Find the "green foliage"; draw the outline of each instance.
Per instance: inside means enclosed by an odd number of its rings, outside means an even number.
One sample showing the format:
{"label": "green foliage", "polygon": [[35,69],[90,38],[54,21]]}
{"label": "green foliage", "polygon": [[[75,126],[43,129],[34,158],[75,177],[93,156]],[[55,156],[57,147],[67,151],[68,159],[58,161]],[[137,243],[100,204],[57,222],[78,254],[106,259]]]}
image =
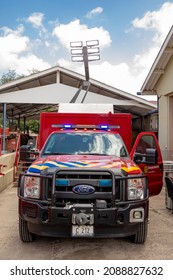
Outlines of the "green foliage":
{"label": "green foliage", "polygon": [[[16,72],[16,70],[8,70],[8,72],[3,74],[1,78],[0,79],[0,84],[4,84],[9,82],[12,81],[17,80],[17,79],[25,77],[24,73],[23,75],[22,73],[21,75]],[[39,70],[33,68],[33,69],[29,70],[28,69],[29,75],[35,74],[40,72]]]}
{"label": "green foliage", "polygon": [[[0,85],[4,84],[9,82],[20,78],[25,77],[25,75],[20,75],[16,73],[16,70],[8,70],[8,72],[2,75],[2,76],[0,79]],[[35,133],[39,133],[39,121],[37,120],[27,120],[26,123],[26,128],[31,132]],[[35,74],[39,72],[39,70],[32,68],[34,69],[28,70],[28,71],[30,75]],[[55,107],[53,106],[49,108],[43,111],[51,112],[56,111]],[[21,119],[20,124],[20,131],[24,132],[24,123]],[[17,122],[15,119],[13,122],[13,127],[16,126],[17,128]],[[0,114],[0,126],[2,126],[2,114]],[[8,122],[7,125],[8,127]],[[11,126],[10,128],[12,128]]]}
{"label": "green foliage", "polygon": [[15,70],[8,70],[8,72],[2,75],[1,79],[0,80],[0,84],[4,84],[17,79],[24,77],[24,75],[21,75],[17,74]]}
{"label": "green foliage", "polygon": [[[0,79],[0,84],[4,84],[9,82],[12,81],[16,80],[20,78],[25,77],[25,75],[20,75],[16,73],[16,70],[8,70],[8,72],[2,75],[2,77]],[[26,121],[26,126],[31,132],[38,133],[39,131],[39,121],[35,120],[28,120],[30,121]],[[34,74],[39,72],[39,70],[35,69],[31,69],[33,70],[28,70],[29,74]],[[20,126],[20,130],[23,131],[24,131],[24,123],[21,119]],[[17,127],[17,121],[14,120],[12,125]],[[0,123],[2,126],[2,114],[0,114]],[[8,127],[8,124],[7,125]]]}
{"label": "green foliage", "polygon": [[33,132],[34,133],[38,134],[39,132],[39,121],[37,120],[30,120],[26,122],[27,127],[28,125],[29,130]]}

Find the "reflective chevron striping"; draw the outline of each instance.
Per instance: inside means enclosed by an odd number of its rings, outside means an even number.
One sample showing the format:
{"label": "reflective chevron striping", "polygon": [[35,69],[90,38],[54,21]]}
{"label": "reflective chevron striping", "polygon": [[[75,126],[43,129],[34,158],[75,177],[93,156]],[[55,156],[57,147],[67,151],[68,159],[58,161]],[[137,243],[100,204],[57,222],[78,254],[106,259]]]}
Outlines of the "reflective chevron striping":
{"label": "reflective chevron striping", "polygon": [[84,162],[78,161],[71,161],[65,162],[47,161],[42,164],[40,163],[33,165],[30,166],[28,170],[29,172],[33,172],[38,173],[45,169],[50,167],[69,168],[76,168],[74,167],[81,168],[120,168],[128,173],[140,173],[141,171],[139,167],[135,166],[128,167],[122,166],[122,162],[113,162],[113,163],[98,161],[94,162],[88,161],[82,161]]}

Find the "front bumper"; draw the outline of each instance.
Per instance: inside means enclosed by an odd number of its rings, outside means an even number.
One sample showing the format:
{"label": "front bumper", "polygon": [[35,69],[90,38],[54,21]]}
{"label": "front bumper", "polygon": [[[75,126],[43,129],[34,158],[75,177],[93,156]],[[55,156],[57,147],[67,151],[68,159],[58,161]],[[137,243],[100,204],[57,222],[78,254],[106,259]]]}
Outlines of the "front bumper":
{"label": "front bumper", "polygon": [[[94,228],[94,232],[93,237],[122,237],[129,236],[135,234],[138,229],[140,223],[148,219],[148,211],[149,203],[148,199],[141,201],[137,201],[125,203],[120,203],[112,208],[98,209],[93,207],[89,204],[75,204],[65,208],[60,208],[53,206],[46,206],[40,203],[40,202],[28,200],[21,197],[19,199],[19,214],[21,218],[27,221],[29,231],[32,233],[43,236],[60,237],[68,237],[72,236],[72,225],[76,225],[76,216],[81,213],[85,214],[88,220],[84,222],[87,225],[92,225]],[[138,219],[134,219],[134,215],[135,211],[140,212],[142,216]]]}

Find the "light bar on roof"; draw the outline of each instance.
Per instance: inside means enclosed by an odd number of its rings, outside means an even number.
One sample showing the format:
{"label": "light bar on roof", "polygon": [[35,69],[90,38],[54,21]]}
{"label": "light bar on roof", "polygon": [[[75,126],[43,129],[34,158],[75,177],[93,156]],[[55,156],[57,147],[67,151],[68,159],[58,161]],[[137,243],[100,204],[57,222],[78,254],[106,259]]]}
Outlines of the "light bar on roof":
{"label": "light bar on roof", "polygon": [[82,124],[84,125],[77,125],[74,127],[79,128],[92,128],[92,129],[96,128],[96,125],[88,125]]}
{"label": "light bar on roof", "polygon": [[66,124],[52,124],[52,128],[74,128],[75,126],[76,125]]}
{"label": "light bar on roof", "polygon": [[84,129],[88,128],[86,129],[97,129],[102,130],[106,129],[104,130],[111,129],[119,129],[120,127],[119,125],[115,125],[111,126],[107,125],[94,125],[78,124],[74,125],[70,124],[52,124],[52,128],[60,128],[71,129],[73,128]]}

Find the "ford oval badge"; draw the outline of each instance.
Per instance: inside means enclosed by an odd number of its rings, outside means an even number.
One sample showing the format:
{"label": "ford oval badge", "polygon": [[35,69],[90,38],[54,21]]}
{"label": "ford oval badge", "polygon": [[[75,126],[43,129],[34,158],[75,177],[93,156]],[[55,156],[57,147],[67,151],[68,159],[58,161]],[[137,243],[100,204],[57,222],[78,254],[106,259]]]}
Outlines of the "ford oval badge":
{"label": "ford oval badge", "polygon": [[77,194],[85,195],[94,193],[95,192],[95,188],[93,186],[82,184],[84,185],[78,185],[74,186],[72,190]]}

